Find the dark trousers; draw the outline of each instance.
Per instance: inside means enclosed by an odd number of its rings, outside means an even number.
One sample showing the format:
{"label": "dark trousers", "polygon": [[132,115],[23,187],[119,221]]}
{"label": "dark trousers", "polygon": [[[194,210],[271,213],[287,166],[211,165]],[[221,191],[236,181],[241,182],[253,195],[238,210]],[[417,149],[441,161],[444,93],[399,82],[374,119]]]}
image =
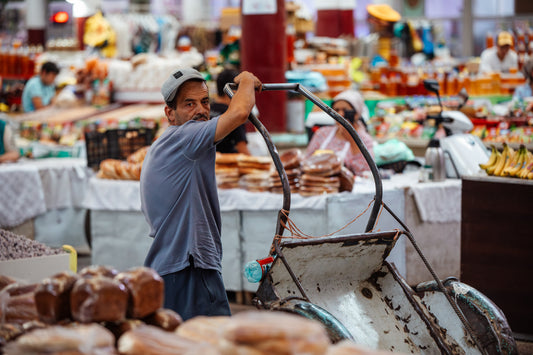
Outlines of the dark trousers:
{"label": "dark trousers", "polygon": [[191,266],[178,272],[162,276],[165,286],[165,294],[164,307],[175,311],[185,320],[201,315],[210,316],[231,315],[229,304],[222,278],[221,273],[215,270],[203,269],[195,268],[191,262]]}

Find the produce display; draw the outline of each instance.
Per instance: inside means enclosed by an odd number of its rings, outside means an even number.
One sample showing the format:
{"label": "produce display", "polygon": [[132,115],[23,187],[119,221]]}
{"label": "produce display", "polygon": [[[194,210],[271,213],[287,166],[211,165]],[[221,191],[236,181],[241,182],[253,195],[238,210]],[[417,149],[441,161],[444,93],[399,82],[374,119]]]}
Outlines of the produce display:
{"label": "produce display", "polygon": [[533,153],[527,150],[524,145],[520,145],[519,149],[515,150],[505,143],[503,145],[503,151],[500,153],[493,145],[492,147],[491,154],[486,164],[480,164],[480,167],[487,172],[487,174],[492,176],[513,177],[524,179],[533,179]]}
{"label": "produce display", "polygon": [[39,242],[3,229],[0,229],[0,261],[5,260],[9,260],[33,257],[66,253],[63,249],[53,248]]}

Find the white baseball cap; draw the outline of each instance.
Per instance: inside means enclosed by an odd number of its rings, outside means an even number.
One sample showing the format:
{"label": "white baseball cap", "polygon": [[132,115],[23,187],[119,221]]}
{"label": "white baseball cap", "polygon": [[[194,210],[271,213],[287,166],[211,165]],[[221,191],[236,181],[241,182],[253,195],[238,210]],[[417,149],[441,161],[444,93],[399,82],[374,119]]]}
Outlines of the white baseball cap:
{"label": "white baseball cap", "polygon": [[187,81],[192,79],[197,80],[205,81],[205,79],[200,72],[192,68],[182,68],[173,73],[163,84],[161,88],[161,92],[166,103],[167,102],[171,102],[174,98],[180,86]]}

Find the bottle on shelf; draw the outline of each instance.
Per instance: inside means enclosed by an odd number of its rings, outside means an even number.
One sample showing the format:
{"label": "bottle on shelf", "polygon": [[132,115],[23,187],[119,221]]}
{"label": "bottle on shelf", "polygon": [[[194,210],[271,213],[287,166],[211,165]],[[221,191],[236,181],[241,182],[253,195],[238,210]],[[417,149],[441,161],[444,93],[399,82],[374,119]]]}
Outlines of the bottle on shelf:
{"label": "bottle on shelf", "polygon": [[244,274],[247,279],[250,283],[256,283],[260,281],[269,270],[274,260],[273,256],[266,257],[268,258],[254,260],[247,263],[244,268]]}

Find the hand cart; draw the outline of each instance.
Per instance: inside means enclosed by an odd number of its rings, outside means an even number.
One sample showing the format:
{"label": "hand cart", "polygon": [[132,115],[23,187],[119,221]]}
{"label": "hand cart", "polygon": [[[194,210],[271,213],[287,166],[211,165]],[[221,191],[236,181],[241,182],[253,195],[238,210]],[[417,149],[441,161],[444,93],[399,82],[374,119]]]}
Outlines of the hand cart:
{"label": "hand cart", "polygon": [[[265,140],[282,183],[283,191],[283,200],[270,253],[274,260],[270,268],[260,282],[254,302],[259,309],[289,312],[320,321],[325,327],[333,343],[347,338],[370,348],[405,353],[426,354],[517,354],[517,348],[510,328],[502,311],[482,293],[454,278],[439,279],[422,253],[409,229],[382,200],[383,196],[382,182],[377,166],[352,125],[303,86],[292,84],[263,84],[262,90],[288,90],[301,94],[333,118],[350,133],[369,165],[375,183],[375,196],[365,231],[361,234],[305,239],[282,237],[288,221],[291,195],[288,179],[276,149],[266,129],[252,113],[249,119]],[[402,234],[410,241],[434,280],[411,287],[391,262],[385,260]],[[386,210],[399,224],[403,229],[375,233],[374,228],[381,209]],[[228,83],[224,91],[231,97],[236,86]]]}

